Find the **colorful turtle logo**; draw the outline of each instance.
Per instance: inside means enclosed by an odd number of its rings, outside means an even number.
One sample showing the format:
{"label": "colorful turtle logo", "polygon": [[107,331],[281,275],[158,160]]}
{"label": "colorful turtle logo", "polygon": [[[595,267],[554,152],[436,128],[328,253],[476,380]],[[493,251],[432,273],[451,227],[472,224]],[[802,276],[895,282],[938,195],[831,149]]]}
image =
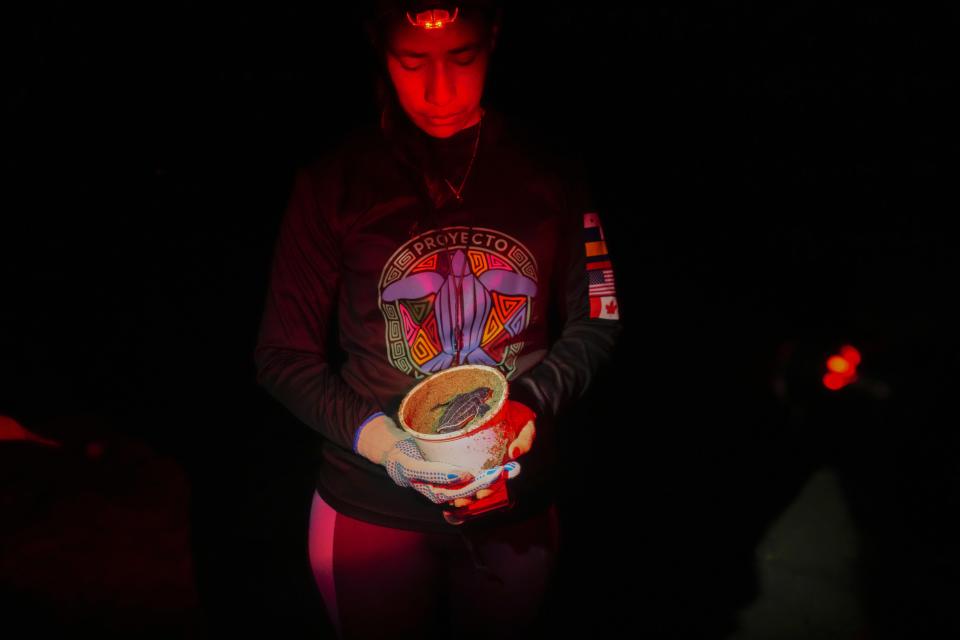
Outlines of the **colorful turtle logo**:
{"label": "colorful turtle logo", "polygon": [[421,371],[432,373],[461,364],[478,364],[496,366],[500,363],[487,352],[493,346],[502,346],[507,338],[517,335],[526,325],[527,318],[522,309],[537,292],[537,284],[534,279],[510,270],[506,262],[500,261],[502,268],[487,268],[476,276],[464,250],[459,248],[442,254],[446,259],[446,271],[428,270],[412,273],[393,282],[384,288],[381,295],[382,302],[392,302],[432,298],[432,313],[435,317],[435,329],[440,350],[417,365]]}

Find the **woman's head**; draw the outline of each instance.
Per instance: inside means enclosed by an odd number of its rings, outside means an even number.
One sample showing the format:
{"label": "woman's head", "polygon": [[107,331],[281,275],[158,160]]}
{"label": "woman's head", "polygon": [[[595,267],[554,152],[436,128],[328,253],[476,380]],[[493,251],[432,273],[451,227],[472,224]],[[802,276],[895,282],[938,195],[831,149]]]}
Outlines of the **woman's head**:
{"label": "woman's head", "polygon": [[464,0],[458,4],[396,0],[378,0],[376,17],[367,25],[368,34],[380,60],[396,101],[413,123],[431,136],[444,138],[476,123],[480,117],[480,107],[490,56],[494,48],[500,24],[500,13],[496,2],[480,0]]}

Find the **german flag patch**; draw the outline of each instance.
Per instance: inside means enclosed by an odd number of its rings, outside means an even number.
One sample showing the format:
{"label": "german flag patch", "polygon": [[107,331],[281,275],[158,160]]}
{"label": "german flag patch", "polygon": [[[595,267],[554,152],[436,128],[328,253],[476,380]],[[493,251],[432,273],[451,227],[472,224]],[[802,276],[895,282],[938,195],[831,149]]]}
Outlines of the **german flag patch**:
{"label": "german flag patch", "polygon": [[590,306],[590,318],[610,319],[615,320],[619,319],[619,307],[617,302],[613,269],[608,253],[602,226],[597,212],[586,212],[584,216],[583,228],[587,275],[589,284],[588,291]]}

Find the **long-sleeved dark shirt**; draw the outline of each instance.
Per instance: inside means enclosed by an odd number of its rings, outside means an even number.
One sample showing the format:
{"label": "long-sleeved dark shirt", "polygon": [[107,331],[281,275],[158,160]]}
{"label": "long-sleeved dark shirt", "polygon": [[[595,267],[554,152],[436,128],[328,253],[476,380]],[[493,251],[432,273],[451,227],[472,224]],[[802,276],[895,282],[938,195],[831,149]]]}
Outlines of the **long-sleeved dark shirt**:
{"label": "long-sleeved dark shirt", "polygon": [[[484,364],[499,368],[510,382],[509,396],[531,407],[538,415],[533,449],[519,459],[523,471],[507,485],[517,501],[511,512],[482,518],[523,518],[549,505],[557,486],[555,418],[586,391],[595,373],[610,359],[621,327],[611,262],[599,217],[591,204],[581,173],[536,148],[509,127],[504,115],[488,108],[481,122],[444,139],[429,137],[401,114],[348,137],[339,147],[298,171],[276,243],[255,358],[258,383],[319,435],[320,459],[316,491],[340,513],[376,524],[420,531],[454,532],[437,506],[412,489],[397,486],[382,467],[356,453],[356,438],[362,424],[380,411],[395,418],[402,397],[423,377],[457,364]],[[465,175],[460,202],[443,178],[459,189]]]}

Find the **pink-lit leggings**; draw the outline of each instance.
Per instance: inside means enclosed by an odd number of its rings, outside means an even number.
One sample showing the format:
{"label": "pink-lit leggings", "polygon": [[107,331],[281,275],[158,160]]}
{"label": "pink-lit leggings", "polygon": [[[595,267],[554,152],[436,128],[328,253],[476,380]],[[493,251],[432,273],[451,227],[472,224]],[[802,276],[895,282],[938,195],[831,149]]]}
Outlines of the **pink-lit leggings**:
{"label": "pink-lit leggings", "polygon": [[315,491],[310,516],[308,552],[315,579],[330,620],[341,639],[396,638],[524,638],[531,640],[546,622],[543,615],[544,604],[554,592],[560,539],[558,514],[555,505],[540,515],[519,523],[465,536],[415,532],[370,524],[335,512]]}

